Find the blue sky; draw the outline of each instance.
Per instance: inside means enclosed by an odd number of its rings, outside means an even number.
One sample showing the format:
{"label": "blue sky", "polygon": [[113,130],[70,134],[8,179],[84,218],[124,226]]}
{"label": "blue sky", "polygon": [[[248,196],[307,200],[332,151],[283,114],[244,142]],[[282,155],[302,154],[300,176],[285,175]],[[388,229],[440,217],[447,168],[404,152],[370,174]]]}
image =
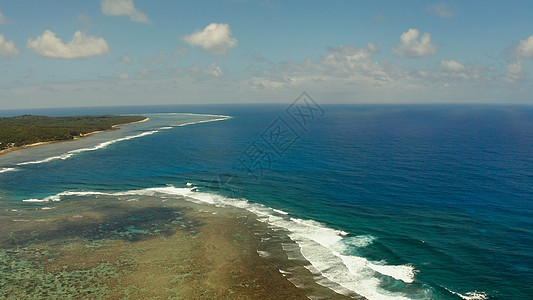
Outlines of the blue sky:
{"label": "blue sky", "polygon": [[278,1],[274,0],[176,1],[112,0],[72,1],[0,0],[0,109],[81,106],[212,103],[285,103],[305,91],[323,103],[533,103],[533,32],[533,1]]}

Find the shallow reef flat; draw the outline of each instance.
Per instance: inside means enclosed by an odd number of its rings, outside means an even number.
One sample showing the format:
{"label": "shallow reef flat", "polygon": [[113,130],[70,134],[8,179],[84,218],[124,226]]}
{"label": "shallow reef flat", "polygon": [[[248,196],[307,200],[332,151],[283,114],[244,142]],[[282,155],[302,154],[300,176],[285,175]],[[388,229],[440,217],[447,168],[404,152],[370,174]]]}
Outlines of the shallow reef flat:
{"label": "shallow reef flat", "polygon": [[311,273],[303,267],[304,261],[288,260],[281,246],[291,241],[281,234],[277,234],[245,211],[197,204],[177,199],[163,199],[155,197],[93,197],[78,201],[65,201],[38,208],[31,206],[16,212],[6,211],[0,213],[0,298],[15,299],[56,298],[95,299],[305,299],[308,297],[342,299],[346,298],[316,284]]}

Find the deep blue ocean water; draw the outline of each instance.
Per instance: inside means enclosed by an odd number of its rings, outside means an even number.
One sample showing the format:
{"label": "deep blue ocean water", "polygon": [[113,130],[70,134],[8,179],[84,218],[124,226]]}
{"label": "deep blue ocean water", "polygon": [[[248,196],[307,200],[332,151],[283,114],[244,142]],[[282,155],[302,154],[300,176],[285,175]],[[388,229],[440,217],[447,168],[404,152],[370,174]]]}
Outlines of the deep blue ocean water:
{"label": "deep blue ocean water", "polygon": [[[461,105],[325,105],[319,110],[297,112],[287,105],[224,105],[207,106],[123,107],[0,112],[2,116],[26,113],[55,115],[114,113],[147,115],[151,120],[74,142],[49,145],[15,152],[0,156],[0,209],[8,211],[32,207],[54,207],[54,200],[75,201],[77,196],[99,193],[118,194],[133,190],[168,195],[173,193],[195,197],[199,201],[238,206],[256,213],[259,219],[285,231],[299,244],[301,253],[311,262],[313,271],[325,277],[324,284],[339,291],[346,289],[372,299],[533,299],[533,112],[532,106]],[[224,118],[219,115],[233,117],[229,119],[200,123],[196,122]],[[168,114],[182,112],[212,115]]]}

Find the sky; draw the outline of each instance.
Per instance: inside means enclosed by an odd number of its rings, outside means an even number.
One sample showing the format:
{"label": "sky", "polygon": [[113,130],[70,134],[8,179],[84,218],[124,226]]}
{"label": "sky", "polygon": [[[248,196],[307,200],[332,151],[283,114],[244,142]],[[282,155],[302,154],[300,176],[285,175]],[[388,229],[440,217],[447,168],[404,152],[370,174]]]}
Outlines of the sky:
{"label": "sky", "polygon": [[386,1],[344,0],[326,1],[230,0],[208,1],[87,0],[0,0],[0,109],[174,104],[267,103],[288,103],[305,91],[319,103],[533,103],[533,1],[503,1],[480,0],[458,1]]}

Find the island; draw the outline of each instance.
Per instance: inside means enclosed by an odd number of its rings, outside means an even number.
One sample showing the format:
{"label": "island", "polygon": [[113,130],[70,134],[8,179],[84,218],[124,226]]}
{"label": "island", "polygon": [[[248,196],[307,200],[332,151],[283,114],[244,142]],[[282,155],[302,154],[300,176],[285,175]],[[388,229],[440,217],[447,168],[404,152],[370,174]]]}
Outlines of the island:
{"label": "island", "polygon": [[94,115],[78,116],[56,117],[33,115],[23,115],[14,117],[0,117],[0,154],[11,151],[58,141],[66,141],[84,137],[95,133],[112,130],[119,126],[146,121],[148,118],[141,116],[107,115]]}

